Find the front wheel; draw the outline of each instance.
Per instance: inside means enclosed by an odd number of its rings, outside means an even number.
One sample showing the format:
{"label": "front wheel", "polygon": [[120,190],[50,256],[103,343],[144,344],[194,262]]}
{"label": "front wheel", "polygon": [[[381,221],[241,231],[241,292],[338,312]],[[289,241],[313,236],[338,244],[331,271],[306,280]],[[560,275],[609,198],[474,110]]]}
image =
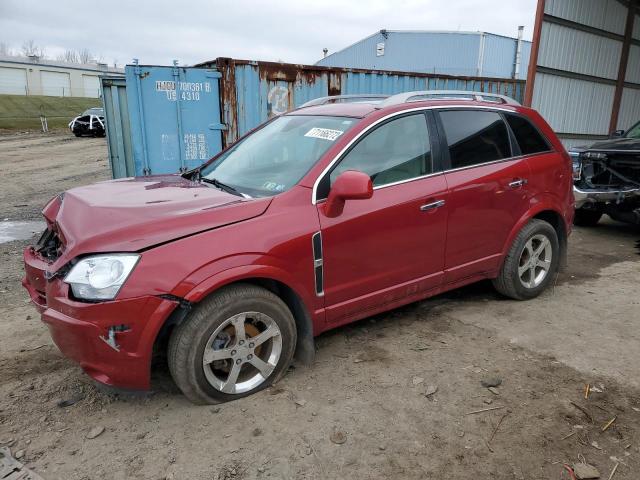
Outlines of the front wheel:
{"label": "front wheel", "polygon": [[519,300],[524,300],[534,298],[547,288],[557,271],[560,258],[560,251],[558,237],[554,228],[547,222],[537,219],[532,219],[517,235],[505,259],[499,275],[493,282],[494,286],[499,292],[508,297]]}
{"label": "front wheel", "polygon": [[196,307],[192,313],[173,332],[169,342],[168,361],[171,374],[176,384],[188,399],[197,404],[210,404],[224,402],[247,396],[265,388],[281,377],[291,363],[297,339],[294,318],[285,303],[277,296],[268,290],[249,284],[229,286],[213,294]]}

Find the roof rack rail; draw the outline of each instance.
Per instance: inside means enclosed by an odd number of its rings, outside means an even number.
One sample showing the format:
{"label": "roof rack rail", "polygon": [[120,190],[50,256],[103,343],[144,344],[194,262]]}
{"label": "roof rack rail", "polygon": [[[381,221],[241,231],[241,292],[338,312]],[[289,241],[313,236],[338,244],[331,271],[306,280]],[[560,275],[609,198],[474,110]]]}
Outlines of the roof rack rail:
{"label": "roof rack rail", "polygon": [[479,101],[499,103],[513,105],[520,105],[520,103],[510,97],[499,94],[484,92],[457,90],[429,90],[425,91],[404,92],[389,97],[382,101],[377,107],[381,108],[409,102],[420,101],[431,99],[442,100],[462,100]]}
{"label": "roof rack rail", "polygon": [[364,102],[373,100],[374,101],[382,101],[390,97],[389,95],[379,94],[349,94],[347,95],[341,95],[327,96],[314,99],[302,104],[299,108],[336,103],[345,103]]}

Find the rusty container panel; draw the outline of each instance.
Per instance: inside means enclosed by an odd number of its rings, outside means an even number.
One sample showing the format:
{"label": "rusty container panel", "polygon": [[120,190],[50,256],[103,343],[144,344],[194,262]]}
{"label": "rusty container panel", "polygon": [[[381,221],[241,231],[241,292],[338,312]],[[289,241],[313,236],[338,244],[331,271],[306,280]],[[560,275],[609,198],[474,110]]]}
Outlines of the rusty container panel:
{"label": "rusty container panel", "polygon": [[310,100],[329,95],[352,94],[392,94],[418,90],[452,90],[481,91],[505,94],[521,102],[524,94],[524,81],[511,79],[476,77],[467,77],[409,72],[351,69],[218,58],[214,61],[204,63],[197,66],[217,69],[222,75],[220,82],[222,122],[226,127],[223,144],[228,145],[273,116],[287,112]]}

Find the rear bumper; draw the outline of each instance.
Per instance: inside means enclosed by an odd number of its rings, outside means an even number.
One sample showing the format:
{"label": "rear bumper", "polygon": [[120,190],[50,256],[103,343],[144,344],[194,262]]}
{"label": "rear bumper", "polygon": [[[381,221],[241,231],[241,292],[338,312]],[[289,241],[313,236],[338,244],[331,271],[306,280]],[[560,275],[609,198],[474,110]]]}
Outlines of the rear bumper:
{"label": "rear bumper", "polygon": [[[69,298],[69,286],[58,278],[44,281],[44,267],[46,263],[41,261],[31,248],[24,251],[26,277],[23,283],[36,307],[40,311],[42,320],[49,328],[53,341],[64,355],[80,364],[84,371],[98,382],[118,388],[137,390],[148,390],[150,386],[150,368],[153,345],[158,331],[166,319],[177,306],[177,302],[154,296],[147,296],[96,303],[79,302]],[[110,327],[125,326],[127,330],[115,334],[117,349],[109,345],[104,339],[108,338]]]}
{"label": "rear bumper", "polygon": [[578,209],[583,207],[591,203],[603,203],[614,202],[619,203],[623,201],[635,198],[640,198],[640,188],[633,188],[621,190],[582,190],[575,186],[574,185],[575,208]]}

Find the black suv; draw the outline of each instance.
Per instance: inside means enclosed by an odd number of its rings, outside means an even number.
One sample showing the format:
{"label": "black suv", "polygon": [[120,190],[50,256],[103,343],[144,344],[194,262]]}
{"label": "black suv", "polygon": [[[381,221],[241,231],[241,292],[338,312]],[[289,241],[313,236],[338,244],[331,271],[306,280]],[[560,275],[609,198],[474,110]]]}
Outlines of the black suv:
{"label": "black suv", "polygon": [[610,139],[596,142],[588,146],[576,147],[569,150],[573,162],[574,192],[576,203],[576,213],[574,223],[581,226],[594,226],[605,213],[613,219],[627,223],[640,224],[640,121],[627,131],[617,131]]}

